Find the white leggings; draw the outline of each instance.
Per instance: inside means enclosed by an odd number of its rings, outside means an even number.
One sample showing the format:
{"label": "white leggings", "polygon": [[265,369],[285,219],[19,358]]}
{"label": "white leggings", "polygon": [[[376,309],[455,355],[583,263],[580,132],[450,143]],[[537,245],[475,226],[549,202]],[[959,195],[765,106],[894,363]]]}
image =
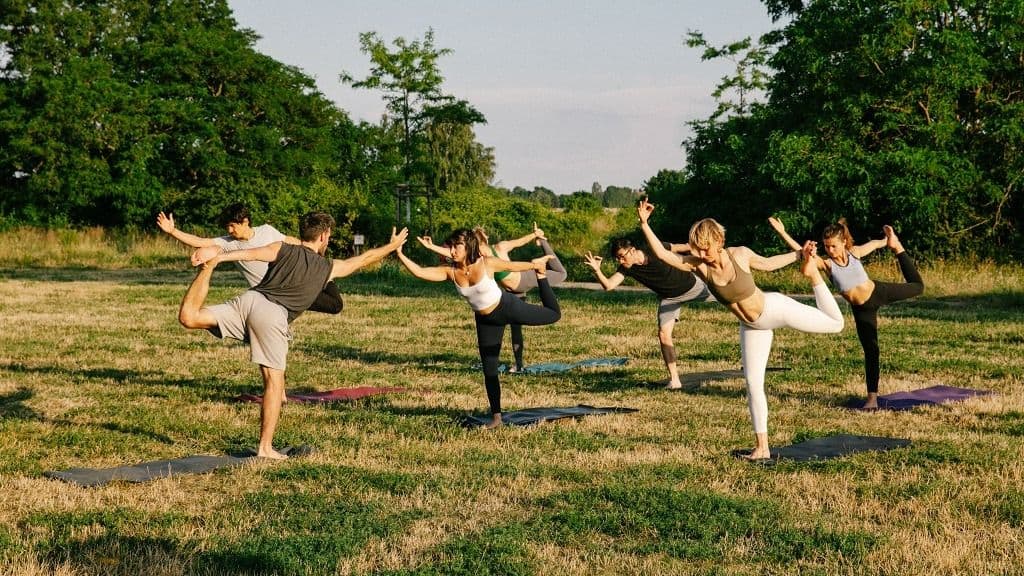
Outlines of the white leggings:
{"label": "white leggings", "polygon": [[813,287],[817,308],[802,304],[780,293],[765,293],[764,310],[757,320],[751,323],[741,322],[739,331],[742,362],[747,387],[749,408],[755,433],[767,433],[768,409],[764,387],[765,375],[775,329],[787,327],[810,333],[836,333],[842,331],[844,319],[837,303],[824,282]]}

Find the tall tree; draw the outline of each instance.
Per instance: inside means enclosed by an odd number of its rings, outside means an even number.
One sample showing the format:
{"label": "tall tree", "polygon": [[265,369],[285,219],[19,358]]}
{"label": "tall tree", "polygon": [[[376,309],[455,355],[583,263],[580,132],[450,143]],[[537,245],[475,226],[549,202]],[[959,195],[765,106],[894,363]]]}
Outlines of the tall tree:
{"label": "tall tree", "polygon": [[467,102],[442,91],[443,80],[438,63],[440,58],[451,53],[451,49],[435,48],[433,29],[428,29],[422,40],[408,40],[399,36],[389,46],[375,31],[360,34],[361,51],[369,56],[372,64],[369,74],[361,80],[346,72],[341,73],[341,81],[356,88],[382,91],[387,113],[382,123],[381,148],[398,147],[403,159],[389,185],[401,186],[427,194],[433,194],[454,188],[486,184],[493,178],[494,170],[493,150],[477,144],[471,126],[487,122],[484,116]]}
{"label": "tall tree", "polygon": [[770,0],[765,3],[774,15],[788,17],[787,25],[763,38],[776,46],[768,65],[773,69],[765,104],[751,106],[748,114],[705,123],[687,143],[689,180],[684,195],[707,197],[709,210],[729,215],[741,193],[747,196],[746,215],[753,224],[773,212],[782,212],[797,233],[812,234],[812,226],[846,216],[854,226],[874,235],[882,223],[896,224],[904,239],[919,249],[942,256],[970,253],[989,258],[1024,254],[1024,235],[1019,227],[1024,206],[1021,189],[1024,166],[1024,4],[1016,0],[879,1],[835,0],[800,1]]}
{"label": "tall tree", "polygon": [[276,203],[293,204],[302,198],[278,198],[280,192],[295,196],[294,186],[308,184],[315,174],[354,178],[365,167],[350,143],[358,137],[347,117],[316,91],[311,78],[254,51],[255,34],[237,27],[225,0],[104,0],[68,2],[23,0],[5,5],[0,34],[0,178],[0,215],[33,223],[148,224],[155,209],[168,208],[208,223],[224,204],[241,198],[267,210]]}

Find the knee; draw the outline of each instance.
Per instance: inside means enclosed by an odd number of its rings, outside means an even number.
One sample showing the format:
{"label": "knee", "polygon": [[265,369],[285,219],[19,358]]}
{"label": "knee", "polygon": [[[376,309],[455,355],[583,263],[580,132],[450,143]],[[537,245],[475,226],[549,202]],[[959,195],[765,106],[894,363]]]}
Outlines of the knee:
{"label": "knee", "polygon": [[669,346],[674,346],[673,338],[673,334],[672,327],[670,326],[668,327],[661,327],[658,332],[659,340],[662,345]]}

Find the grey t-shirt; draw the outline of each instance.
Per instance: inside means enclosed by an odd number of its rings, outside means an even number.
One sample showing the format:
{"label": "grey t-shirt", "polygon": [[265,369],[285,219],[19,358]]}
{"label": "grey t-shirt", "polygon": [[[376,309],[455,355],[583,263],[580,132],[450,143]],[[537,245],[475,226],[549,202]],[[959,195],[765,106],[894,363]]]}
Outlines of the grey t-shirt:
{"label": "grey t-shirt", "polygon": [[332,261],[303,246],[282,243],[276,260],[269,263],[268,269],[261,282],[251,289],[266,295],[267,299],[287,309],[289,323],[310,307],[324,288],[330,276],[333,266]]}
{"label": "grey t-shirt", "polygon": [[[226,236],[214,238],[214,242],[226,252],[260,247],[284,240],[286,236],[268,223],[253,228],[254,235],[249,240],[238,240],[230,236]],[[236,265],[245,278],[251,288],[260,283],[267,271],[268,263],[261,261],[235,261]]]}

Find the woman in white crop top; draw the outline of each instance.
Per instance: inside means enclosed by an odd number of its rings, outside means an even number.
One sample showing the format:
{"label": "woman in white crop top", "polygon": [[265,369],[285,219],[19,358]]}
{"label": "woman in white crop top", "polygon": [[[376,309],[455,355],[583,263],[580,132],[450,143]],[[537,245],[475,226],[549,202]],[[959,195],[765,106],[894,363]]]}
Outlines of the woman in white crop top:
{"label": "woman in white crop top", "polygon": [[[397,255],[405,267],[415,276],[424,280],[437,282],[452,280],[459,294],[465,298],[474,311],[479,351],[484,371],[485,385],[493,421],[487,428],[501,426],[501,391],[498,375],[499,355],[506,325],[515,324],[531,326],[552,324],[560,318],[560,308],[546,277],[548,255],[527,262],[512,262],[481,254],[477,236],[470,229],[460,229],[453,232],[445,242],[450,251],[451,266],[421,267],[406,256],[399,247]],[[542,306],[528,304],[512,294],[499,288],[493,277],[496,271],[524,272],[533,270],[536,274]]]}
{"label": "woman in white crop top", "polygon": [[[870,240],[858,246],[854,243],[844,218],[826,227],[823,233],[823,245],[829,258],[822,261],[821,267],[828,272],[841,295],[850,303],[858,336],[864,352],[865,376],[867,399],[862,409],[878,409],[878,387],[880,376],[880,350],[878,340],[878,309],[884,305],[923,294],[924,286],[923,281],[912,260],[906,252],[891,226],[883,226],[885,239]],[[875,250],[885,247],[890,248],[895,255],[905,283],[876,282],[869,278],[860,260]],[[782,222],[775,218],[770,218],[769,223],[790,247],[799,245],[786,231]]]}

